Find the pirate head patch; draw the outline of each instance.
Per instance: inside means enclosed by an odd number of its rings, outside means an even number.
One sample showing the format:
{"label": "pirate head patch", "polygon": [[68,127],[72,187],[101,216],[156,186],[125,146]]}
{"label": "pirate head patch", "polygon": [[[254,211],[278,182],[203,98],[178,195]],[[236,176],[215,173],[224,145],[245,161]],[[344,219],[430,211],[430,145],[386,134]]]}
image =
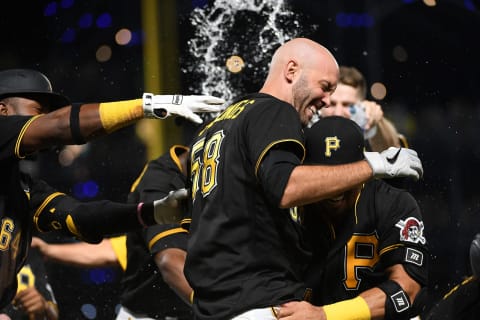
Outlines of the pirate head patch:
{"label": "pirate head patch", "polygon": [[426,240],[423,234],[424,226],[423,222],[413,217],[409,217],[404,220],[400,220],[395,226],[400,229],[400,240],[414,243],[418,243],[425,244]]}

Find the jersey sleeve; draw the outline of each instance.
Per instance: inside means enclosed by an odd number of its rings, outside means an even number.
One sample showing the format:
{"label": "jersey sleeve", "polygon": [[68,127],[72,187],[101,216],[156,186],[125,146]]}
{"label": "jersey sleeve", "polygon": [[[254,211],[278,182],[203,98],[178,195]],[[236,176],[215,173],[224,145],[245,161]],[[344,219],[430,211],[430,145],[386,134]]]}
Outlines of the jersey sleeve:
{"label": "jersey sleeve", "polygon": [[[428,249],[426,237],[424,231],[424,225],[422,215],[419,207],[416,201],[411,194],[403,190],[392,188],[385,183],[379,188],[390,190],[385,192],[377,192],[381,196],[376,200],[377,208],[378,229],[380,238],[380,249],[381,263],[383,267],[388,267],[395,264],[402,264],[408,273],[421,283],[426,282],[426,272],[428,260]],[[386,201],[381,197],[386,197]]]}
{"label": "jersey sleeve", "polygon": [[156,253],[168,248],[178,248],[187,251],[187,240],[188,232],[177,224],[172,224],[170,225],[157,225],[151,226],[144,230],[143,235],[145,242],[149,250],[152,255],[156,254]]}
{"label": "jersey sleeve", "polygon": [[117,258],[117,260],[120,266],[124,271],[126,270],[127,262],[127,258],[126,239],[126,235],[122,235],[115,237],[109,238],[110,243],[115,254]]}
{"label": "jersey sleeve", "polygon": [[246,133],[248,150],[250,159],[254,162],[255,168],[255,174],[257,174],[261,163],[268,151],[274,148],[278,148],[292,152],[303,162],[305,154],[303,131],[297,113],[294,108],[287,104],[279,103],[264,103],[256,106],[252,109],[247,122]]}
{"label": "jersey sleeve", "polygon": [[0,137],[0,161],[13,158],[20,159],[24,157],[20,154],[20,143],[26,129],[30,124],[36,117],[18,116],[0,116],[0,128],[1,132]]}

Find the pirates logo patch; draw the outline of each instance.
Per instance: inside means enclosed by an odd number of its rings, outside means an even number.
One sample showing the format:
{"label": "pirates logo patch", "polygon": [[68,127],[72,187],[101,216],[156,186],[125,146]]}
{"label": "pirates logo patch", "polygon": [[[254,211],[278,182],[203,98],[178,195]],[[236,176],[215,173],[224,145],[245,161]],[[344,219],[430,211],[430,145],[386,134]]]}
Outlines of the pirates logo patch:
{"label": "pirates logo patch", "polygon": [[424,229],[424,225],[422,221],[420,221],[413,217],[410,217],[405,220],[400,220],[395,226],[400,229],[400,241],[406,241],[414,243],[418,243],[425,244],[426,240],[423,234]]}

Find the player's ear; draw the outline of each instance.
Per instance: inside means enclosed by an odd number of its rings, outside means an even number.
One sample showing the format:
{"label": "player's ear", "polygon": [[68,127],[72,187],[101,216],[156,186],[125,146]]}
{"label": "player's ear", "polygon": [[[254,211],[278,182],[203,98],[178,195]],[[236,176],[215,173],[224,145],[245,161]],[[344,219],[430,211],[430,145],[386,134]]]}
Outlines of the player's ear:
{"label": "player's ear", "polygon": [[296,74],[298,70],[298,65],[296,61],[294,60],[290,60],[286,65],[284,71],[284,76],[290,84],[291,83],[295,80],[295,78]]}
{"label": "player's ear", "polygon": [[6,104],[2,101],[0,101],[0,115],[5,116],[9,115],[8,114],[8,109]]}

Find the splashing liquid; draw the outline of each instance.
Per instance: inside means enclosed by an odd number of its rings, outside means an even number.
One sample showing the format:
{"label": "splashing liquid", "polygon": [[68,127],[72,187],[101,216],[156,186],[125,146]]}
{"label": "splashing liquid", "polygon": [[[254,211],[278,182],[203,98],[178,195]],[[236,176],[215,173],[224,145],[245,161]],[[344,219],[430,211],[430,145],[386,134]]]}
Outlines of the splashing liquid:
{"label": "splashing liquid", "polygon": [[[267,74],[270,60],[272,55],[278,46],[291,39],[300,35],[304,29],[300,24],[300,15],[293,12],[288,8],[284,0],[215,0],[212,5],[204,8],[197,8],[192,11],[190,21],[194,29],[194,37],[188,41],[189,53],[193,57],[186,62],[187,67],[181,70],[189,76],[198,75],[197,82],[189,90],[218,96],[230,101],[239,95],[248,92],[258,91]],[[241,70],[227,68],[226,64],[230,57],[240,57],[244,63]]]}

